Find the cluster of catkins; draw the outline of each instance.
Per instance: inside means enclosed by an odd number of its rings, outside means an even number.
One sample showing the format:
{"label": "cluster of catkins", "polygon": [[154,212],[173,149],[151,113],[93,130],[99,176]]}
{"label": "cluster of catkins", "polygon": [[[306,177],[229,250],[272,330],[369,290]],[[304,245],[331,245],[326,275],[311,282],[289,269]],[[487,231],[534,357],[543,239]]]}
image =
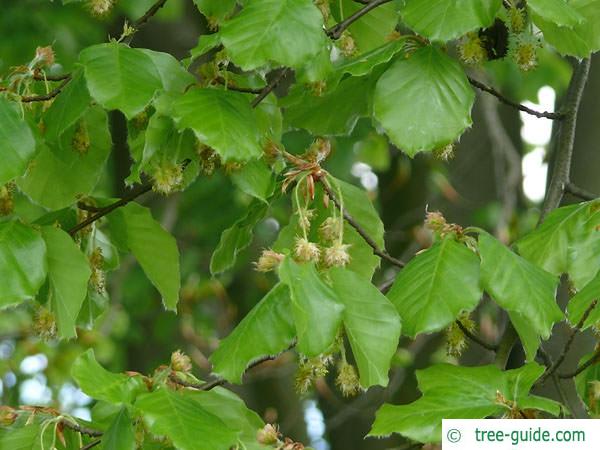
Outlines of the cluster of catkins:
{"label": "cluster of catkins", "polygon": [[[518,66],[521,70],[526,71],[534,69],[537,65],[537,52],[541,45],[539,38],[534,35],[528,22],[527,14],[525,9],[518,7],[511,2],[510,7],[505,10],[502,19],[508,31],[508,50],[507,54]],[[472,32],[466,35],[459,43],[458,50],[461,60],[467,64],[475,65],[483,63],[488,57],[488,52],[486,48],[486,41],[487,37],[482,33]]]}
{"label": "cluster of catkins", "polygon": [[[301,394],[306,394],[319,378],[325,377],[329,372],[329,367],[333,364],[335,359],[333,354],[325,354],[310,358],[301,356],[300,361],[295,380],[295,387],[297,392]],[[358,375],[353,365],[347,362],[342,351],[342,356],[337,365],[337,375],[335,383],[341,392],[343,396],[348,397],[354,396],[360,392],[360,385]]]}

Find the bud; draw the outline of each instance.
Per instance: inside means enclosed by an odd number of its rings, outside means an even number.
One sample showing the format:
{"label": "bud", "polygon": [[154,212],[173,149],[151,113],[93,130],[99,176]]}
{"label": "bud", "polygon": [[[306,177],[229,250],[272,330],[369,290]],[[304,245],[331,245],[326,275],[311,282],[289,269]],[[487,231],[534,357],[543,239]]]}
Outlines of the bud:
{"label": "bud", "polygon": [[9,215],[13,212],[14,206],[14,199],[13,195],[15,187],[13,182],[7,184],[0,187],[0,216],[5,216]]}
{"label": "bud", "polygon": [[[446,347],[447,355],[456,358],[460,357],[467,346],[467,342],[466,337],[455,321],[447,328],[446,335],[447,340],[446,343]],[[475,322],[470,318],[468,313],[467,313],[460,316],[458,319],[465,328],[470,332],[474,332],[476,328]]]}
{"label": "bud", "polygon": [[431,230],[436,232],[440,232],[448,226],[447,222],[445,218],[441,212],[437,211],[427,211],[426,215],[425,224]]}
{"label": "bud", "polygon": [[537,51],[540,46],[540,41],[534,36],[527,34],[521,34],[517,36],[512,36],[509,40],[509,53],[521,70],[527,71],[534,69],[537,65]]}
{"label": "bud", "polygon": [[37,47],[36,49],[35,58],[37,65],[42,66],[51,67],[55,62],[55,55],[53,50],[51,46],[47,46],[45,47]]}
{"label": "bud", "polygon": [[0,425],[5,426],[9,426],[13,424],[16,420],[18,416],[17,412],[12,408],[8,406],[0,406]]}
{"label": "bud", "polygon": [[297,213],[299,217],[299,224],[302,229],[307,232],[311,227],[311,221],[315,215],[315,211],[312,209],[299,208]]}
{"label": "bud", "polygon": [[338,46],[341,52],[345,56],[350,57],[355,55],[358,51],[358,49],[355,41],[351,35],[349,31],[344,31],[338,41]]}
{"label": "bud", "polygon": [[200,168],[203,173],[208,176],[212,175],[216,169],[218,169],[221,165],[221,161],[219,155],[211,148],[205,145],[199,143],[198,153],[200,160]]}
{"label": "bud", "polygon": [[401,38],[402,36],[402,35],[399,31],[395,30],[394,30],[386,36],[385,39],[386,42],[390,42],[395,41]]}
{"label": "bud", "polygon": [[305,159],[312,162],[320,163],[326,159],[329,155],[331,151],[331,143],[328,139],[322,138],[317,138],[311,145],[305,154]]}
{"label": "bud", "polygon": [[281,153],[281,150],[278,144],[273,141],[269,139],[266,142],[263,147],[263,151],[265,159],[268,163],[272,163],[276,161],[279,157]]}
{"label": "bud", "polygon": [[338,367],[338,375],[335,382],[338,387],[342,393],[344,397],[350,397],[356,395],[360,390],[359,378],[353,365],[349,364],[345,361],[342,361]]}
{"label": "bud", "polygon": [[512,5],[508,10],[509,24],[510,29],[513,33],[518,34],[523,32],[526,24],[525,11]]}
{"label": "bud", "polygon": [[296,258],[299,262],[318,262],[320,257],[320,250],[316,243],[310,242],[305,238],[296,237],[296,241],[294,250],[294,254]]}
{"label": "bud", "polygon": [[176,371],[181,372],[187,372],[185,373],[191,372],[192,368],[191,358],[179,350],[176,351],[171,354],[171,368]]}
{"label": "bud", "polygon": [[342,218],[334,217],[328,217],[320,226],[318,231],[321,239],[326,242],[333,242],[339,239],[339,236],[342,224],[340,223]]}
{"label": "bud", "polygon": [[57,333],[56,322],[54,314],[46,308],[42,306],[37,311],[34,318],[33,329],[38,336],[44,340],[49,340],[55,338]]}
{"label": "bud", "polygon": [[324,80],[320,80],[308,84],[308,87],[313,96],[320,97],[324,94],[327,88],[327,82]]}
{"label": "bud", "polygon": [[322,355],[308,359],[303,357],[298,368],[295,381],[295,389],[300,394],[305,394],[309,389],[317,378],[324,377],[328,372],[328,366],[332,360],[331,355]]}
{"label": "bud", "polygon": [[474,65],[480,64],[486,60],[487,54],[481,39],[477,33],[469,33],[459,42],[458,50],[460,58],[464,63]]}
{"label": "bud", "polygon": [[91,14],[97,17],[101,17],[107,15],[110,11],[114,4],[114,0],[88,0],[88,8]]}
{"label": "bud", "polygon": [[145,110],[134,116],[131,120],[131,124],[136,130],[140,131],[146,128],[148,124],[149,119],[147,110]]}
{"label": "bud", "polygon": [[89,260],[92,273],[89,281],[90,285],[100,294],[103,294],[105,291],[106,284],[104,268],[104,259],[101,247],[96,247],[92,253],[89,257]]}
{"label": "bud", "polygon": [[276,427],[270,424],[266,424],[264,427],[258,430],[256,438],[259,443],[265,445],[276,445],[279,441],[279,435],[278,431]]}
{"label": "bud", "polygon": [[170,162],[163,162],[162,164],[156,167],[152,176],[153,186],[153,190],[162,194],[167,195],[181,188],[181,184],[183,183],[183,173],[182,166],[178,164]]}
{"label": "bud", "polygon": [[321,12],[325,23],[327,22],[331,14],[330,7],[330,0],[314,0],[314,3]]}
{"label": "bud", "polygon": [[255,269],[259,272],[269,272],[275,270],[279,265],[284,258],[284,255],[276,252],[272,250],[264,250],[258,260],[255,264]]}
{"label": "bud", "polygon": [[90,146],[90,140],[85,120],[80,120],[77,125],[76,129],[71,142],[72,148],[75,152],[81,155],[85,155],[88,151]]}
{"label": "bud", "polygon": [[349,263],[351,258],[348,252],[349,244],[344,244],[337,242],[332,245],[332,246],[325,249],[324,254],[324,262],[326,267],[344,267]]}
{"label": "bud", "polygon": [[451,143],[445,146],[434,149],[433,152],[434,157],[441,160],[446,161],[450,160],[454,158],[455,150],[455,144]]}

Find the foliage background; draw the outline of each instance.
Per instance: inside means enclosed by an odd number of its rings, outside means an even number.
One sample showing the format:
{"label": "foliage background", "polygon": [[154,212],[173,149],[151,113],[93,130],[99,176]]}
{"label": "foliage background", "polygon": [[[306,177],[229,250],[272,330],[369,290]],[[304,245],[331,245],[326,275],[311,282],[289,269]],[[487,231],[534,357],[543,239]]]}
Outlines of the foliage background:
{"label": "foliage background", "polygon": [[[152,207],[155,216],[176,236],[181,250],[183,288],[179,315],[162,311],[160,297],[131,257],[125,259],[110,281],[111,308],[93,330],[84,332],[77,341],[46,344],[29,334],[31,317],[18,311],[0,314],[0,374],[2,378],[2,404],[16,405],[37,392],[52,405],[62,402],[65,409],[77,407],[77,396],[68,390],[70,368],[74,358],[87,348],[94,347],[98,360],[113,371],[132,370],[148,373],[167,360],[175,347],[187,352],[205,376],[210,370],[207,358],[217,344],[270,288],[271,279],[249,268],[262,249],[270,245],[280,224],[286,222],[291,212],[286,202],[276,205],[270,218],[259,225],[255,241],[237,262],[236,270],[212,279],[207,266],[222,231],[244,213],[250,198],[233,188],[230,181],[219,173],[209,177],[202,177],[186,192],[168,197],[147,194],[141,202]],[[480,93],[473,112],[474,126],[463,135],[453,160],[444,162],[423,154],[412,160],[385,142],[367,157],[348,140],[338,139],[326,168],[344,180],[357,184],[366,179],[367,184],[377,180],[377,187],[370,191],[385,224],[387,249],[391,254],[405,257],[428,245],[431,238],[423,228],[424,204],[431,210],[442,210],[450,222],[496,230],[513,208],[517,218],[506,225],[514,237],[535,226],[537,206],[523,195],[519,160],[512,167],[519,172],[515,183],[504,177],[497,152],[497,130],[504,127],[520,158],[533,148],[520,137],[521,120],[517,112]],[[443,335],[421,336],[398,352],[388,389],[374,388],[361,398],[346,400],[326,384],[318,384],[316,391],[302,400],[295,395],[293,384],[295,363],[291,354],[252,371],[244,385],[234,388],[262,418],[280,423],[282,433],[320,449],[380,449],[402,445],[402,438],[361,440],[370,428],[376,408],[384,401],[403,404],[418,397],[414,370],[446,359]],[[78,4],[62,5],[44,0],[6,1],[0,15],[0,73],[31,58],[37,46],[52,45],[67,70],[82,48],[120,34],[124,18],[136,19],[154,2],[146,0],[121,0],[112,15],[103,21],[92,17]],[[207,32],[206,20],[189,0],[172,0],[135,38],[135,46],[168,52],[181,59],[196,45],[198,36]],[[592,192],[600,192],[599,158],[600,127],[596,126],[600,111],[600,66],[595,55],[580,111],[571,179]],[[564,93],[571,69],[548,52],[534,73],[523,75],[508,64],[495,68],[497,86],[518,101],[536,100],[538,90],[547,84],[556,89],[558,99]],[[125,192],[124,180],[129,173],[130,161],[125,141],[125,123],[121,113],[113,112],[110,117],[114,144],[108,171],[96,191],[116,198]],[[463,358],[467,365],[490,362],[490,355],[473,345]],[[483,306],[481,334],[491,341],[496,340],[497,327]],[[32,355],[44,355],[47,361],[39,372],[28,373],[24,359],[33,365]],[[378,275],[380,284],[390,278],[394,272],[390,267]],[[371,165],[372,170],[356,164],[360,161]],[[571,355],[575,361],[583,351]],[[289,136],[290,142],[301,137]],[[33,218],[39,211],[28,212]]]}

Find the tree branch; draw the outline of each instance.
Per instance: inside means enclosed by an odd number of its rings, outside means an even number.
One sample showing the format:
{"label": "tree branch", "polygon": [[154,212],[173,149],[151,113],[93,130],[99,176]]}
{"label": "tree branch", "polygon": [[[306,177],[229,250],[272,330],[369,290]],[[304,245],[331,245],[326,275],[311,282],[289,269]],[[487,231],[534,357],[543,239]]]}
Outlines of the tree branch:
{"label": "tree branch", "polygon": [[71,75],[69,74],[63,78],[59,86],[58,86],[50,92],[46,94],[42,95],[26,96],[21,97],[21,102],[26,103],[46,101],[50,100],[57,96],[71,80]]}
{"label": "tree branch", "polygon": [[289,72],[291,69],[285,68],[280,71],[280,73],[275,76],[268,85],[263,88],[255,99],[251,103],[252,108],[256,108],[277,86]]}
{"label": "tree branch", "polygon": [[569,86],[564,110],[566,115],[561,122],[558,141],[556,149],[556,157],[552,174],[540,218],[540,223],[544,220],[545,216],[551,211],[559,206],[566,186],[569,182],[571,164],[574,142],[577,117],[584,87],[588,76],[590,65],[590,59],[583,59],[575,68]]}
{"label": "tree branch", "polygon": [[81,222],[67,231],[72,236],[73,236],[80,231],[118,208],[126,205],[140,196],[152,190],[152,184],[142,185],[140,189],[131,192],[131,193],[117,201],[105,207],[100,209],[94,214],[87,219]]}
{"label": "tree branch", "polygon": [[86,445],[80,448],[80,450],[89,450],[98,445],[102,442],[101,441],[100,439],[93,441]]}
{"label": "tree branch", "polygon": [[591,366],[600,361],[600,348],[595,351],[595,352],[588,360],[577,368],[574,372],[565,374],[560,374],[557,376],[561,379],[570,379],[575,377]]}
{"label": "tree branch", "polygon": [[465,336],[471,340],[487,350],[494,352],[498,351],[498,345],[488,343],[482,340],[481,338],[470,331],[463,325],[461,321],[457,319],[455,322],[458,327],[463,333]]}
{"label": "tree branch", "polygon": [[344,31],[353,23],[372,10],[384,4],[393,1],[391,0],[373,0],[365,4],[365,6],[354,13],[334,26],[327,30],[326,29],[326,34],[332,39],[336,40],[340,38]]}
{"label": "tree branch", "polygon": [[565,186],[565,192],[572,194],[574,196],[579,198],[583,200],[589,201],[598,198],[598,195],[595,194],[584,189],[579,187],[573,183],[569,181]]}
{"label": "tree branch", "polygon": [[373,240],[360,224],[348,213],[346,209],[341,207],[339,200],[329,185],[324,178],[320,178],[321,184],[324,190],[336,206],[338,208],[342,209],[344,218],[360,235],[363,239],[373,250],[374,254],[394,265],[401,268],[405,266],[404,262],[391,256],[386,250],[379,247],[377,243]]}
{"label": "tree branch", "polygon": [[566,114],[559,112],[539,112],[516,102],[510,100],[493,88],[471,77],[468,77],[469,82],[475,87],[496,97],[501,102],[516,109],[539,118],[545,118],[553,120],[559,120],[564,118]]}
{"label": "tree branch", "polygon": [[78,423],[65,419],[61,419],[59,423],[63,426],[79,433],[92,437],[99,437],[103,435],[102,431],[83,426]]}
{"label": "tree branch", "polygon": [[147,23],[165,4],[167,0],[159,0],[151,6],[146,12],[146,13],[131,24],[132,32],[122,41],[127,44],[131,43],[135,33]]}
{"label": "tree branch", "polygon": [[33,79],[37,81],[62,81],[66,79],[71,77],[71,74],[53,75],[43,75],[40,73],[36,73],[33,75]]}

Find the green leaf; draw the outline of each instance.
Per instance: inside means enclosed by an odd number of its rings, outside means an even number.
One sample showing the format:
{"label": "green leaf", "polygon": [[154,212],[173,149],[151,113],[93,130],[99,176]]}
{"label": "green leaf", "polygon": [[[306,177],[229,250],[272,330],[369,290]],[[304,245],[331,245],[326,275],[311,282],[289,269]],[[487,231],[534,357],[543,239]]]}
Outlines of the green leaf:
{"label": "green leaf", "polygon": [[268,204],[268,198],[272,195],[275,188],[275,179],[272,171],[268,164],[262,159],[249,162],[238,170],[232,172],[230,176],[233,183],[240,189],[247,194],[252,196]]}
{"label": "green leaf", "polygon": [[16,106],[0,95],[0,154],[2,158],[2,163],[0,166],[0,186],[5,184],[14,178],[22,175],[25,171],[36,150],[36,144],[31,130],[27,124],[17,111]]}
{"label": "green leaf", "polygon": [[226,338],[220,341],[218,349],[211,355],[210,360],[213,365],[213,372],[233,383],[241,383],[243,374],[249,364],[258,358],[268,355],[276,355],[288,348],[295,335],[295,330],[292,318],[290,299],[290,292],[287,286],[281,284],[277,284],[244,318]]}
{"label": "green leaf", "polygon": [[502,0],[465,0],[458,2],[454,0],[407,0],[402,13],[402,18],[405,24],[418,33],[434,41],[446,41],[457,38],[473,30],[490,26],[493,22],[502,5]]}
{"label": "green leaf", "polygon": [[122,406],[118,413],[111,424],[102,437],[101,441],[103,450],[136,450],[136,442],[132,419],[131,418],[126,407]]}
{"label": "green leaf", "polygon": [[105,401],[109,403],[123,403],[127,404],[132,403],[138,393],[145,391],[145,385],[139,376],[134,377],[123,374],[112,373],[103,368],[95,359],[94,351],[91,348],[79,356],[74,362],[71,369],[71,375],[83,392],[97,400]]}
{"label": "green leaf", "polygon": [[[107,114],[99,107],[93,107],[88,110],[78,123],[62,134],[58,142],[53,143],[43,146],[24,177],[18,180],[18,187],[34,202],[50,209],[60,209],[76,203],[81,197],[91,193],[100,179],[111,150],[112,142],[108,127]],[[89,147],[80,152],[75,150],[73,140],[83,135],[89,139]]]}
{"label": "green leaf", "polygon": [[226,449],[235,445],[239,434],[229,427],[218,417],[208,412],[195,400],[184,392],[171,391],[166,388],[161,388],[153,392],[140,395],[137,400],[135,406],[141,411],[150,431],[156,435],[167,436],[179,450],[203,450]]}
{"label": "green leaf", "polygon": [[455,320],[461,312],[474,310],[483,294],[479,285],[479,260],[473,252],[449,237],[436,243],[430,248],[418,254],[401,270],[387,296],[395,306],[402,318],[404,334],[413,337],[421,333],[429,333],[441,330]]}
{"label": "green leaf", "polygon": [[290,104],[284,100],[283,104],[286,108],[284,118],[287,124],[293,128],[303,128],[315,135],[346,135],[351,133],[360,117],[367,116],[369,112],[370,95],[375,80],[370,77],[350,77],[340,82],[335,89],[321,96],[315,96],[303,86],[298,88],[304,92]]}
{"label": "green leaf", "polygon": [[[510,312],[514,312],[527,319],[527,326],[536,332],[539,337],[546,339],[550,336],[553,324],[563,318],[561,310],[557,307],[555,296],[559,279],[514,253],[490,235],[482,232],[479,236],[479,250],[481,258],[481,281],[484,288],[499,305]],[[526,347],[526,351],[528,360],[534,360],[538,345]]]}
{"label": "green leaf", "polygon": [[222,25],[220,32],[222,41],[231,59],[244,70],[252,70],[271,63],[281,66],[300,67],[319,53],[326,41],[323,31],[323,16],[311,0],[250,0],[238,15]]}
{"label": "green leaf", "polygon": [[210,265],[210,270],[213,275],[221,273],[233,267],[237,258],[238,253],[248,247],[252,241],[254,227],[265,217],[268,210],[267,204],[258,200],[254,200],[249,206],[247,215],[243,217],[222,233],[220,241],[211,258]]}
{"label": "green leaf", "polygon": [[[600,364],[593,364],[575,377],[575,382],[577,391],[582,400],[589,406],[591,416],[596,418],[600,413],[600,405],[596,399],[597,386],[600,381]],[[580,359],[579,366],[596,355],[593,353],[589,353]]]}
{"label": "green leaf", "polygon": [[224,90],[207,88],[190,90],[174,103],[174,117],[180,129],[189,128],[193,130],[200,142],[213,148],[225,162],[230,161],[244,162],[259,157],[262,153],[256,116],[252,110],[245,94]]}
{"label": "green leaf", "polygon": [[213,33],[215,34],[201,35],[199,38],[198,44],[194,48],[190,50],[191,59],[195,59],[203,55],[209,51],[221,45],[221,37],[219,33]]}
{"label": "green leaf", "polygon": [[291,257],[286,257],[279,267],[279,274],[282,282],[290,288],[293,313],[298,340],[298,350],[306,356],[316,356],[326,351],[334,342],[341,323],[344,306],[339,301],[335,293],[321,278],[313,263],[297,264]]}
{"label": "green leaf", "polygon": [[113,238],[118,239],[120,246],[129,249],[134,255],[147,276],[162,296],[164,305],[167,310],[176,311],[179,296],[180,282],[180,272],[179,253],[175,239],[152,217],[150,210],[136,203],[130,203],[126,206],[118,209],[109,216],[109,222]]}
{"label": "green leaf", "polygon": [[129,120],[141,112],[150,102],[156,91],[162,87],[161,77],[152,59],[142,50],[130,48],[125,45],[114,42],[113,43],[94,45],[83,50],[80,55],[80,62],[84,66],[85,76],[90,94],[96,101],[106,109],[120,109]]}
{"label": "green leaf", "polygon": [[46,255],[46,246],[40,233],[16,220],[12,221],[0,222],[0,277],[3,285],[0,291],[0,308],[18,303],[24,300],[34,298],[36,294],[46,279],[47,270]]}
{"label": "green leaf", "polygon": [[162,85],[165,91],[170,91],[179,93],[183,93],[188,86],[196,82],[194,76],[185,69],[180,62],[168,53],[159,52],[146,49],[138,49],[152,60],[162,82]]}
{"label": "green leaf", "polygon": [[404,50],[406,42],[406,38],[400,38],[388,42],[370,51],[349,59],[344,59],[334,66],[335,72],[342,74],[349,74],[355,76],[363,76],[369,74],[376,67],[388,62],[398,53]]}
{"label": "green leaf", "polygon": [[442,147],[455,141],[471,123],[470,114],[475,95],[462,68],[457,62],[435,47],[429,46],[417,50],[409,59],[399,59],[385,72],[376,85],[373,108],[375,117],[381,124],[393,143],[410,156],[420,152]]}
{"label": "green leaf", "polygon": [[[550,19],[550,8],[546,9],[546,2],[540,2],[542,7],[547,13],[548,17],[539,12],[533,11],[533,20],[536,26],[543,32],[545,40],[562,54],[576,56],[582,58],[588,57],[592,53],[600,50],[600,0],[573,0],[568,3],[568,9],[576,12],[578,16],[574,16],[572,12],[568,13],[563,12],[559,22],[567,21],[573,26],[561,26],[554,19]],[[577,17],[584,17],[583,21],[572,23]],[[557,3],[559,0],[554,0],[551,4]]]}
{"label": "green leaf", "polygon": [[[581,321],[587,309],[591,306],[592,302],[600,300],[600,272],[598,272],[595,278],[590,281],[586,286],[570,299],[568,306],[568,317],[571,324],[576,325]],[[600,320],[600,308],[597,304],[590,312],[588,317],[583,324],[582,330],[584,330],[592,326]]]}
{"label": "green leaf", "polygon": [[345,307],[343,314],[344,328],[354,355],[359,370],[361,386],[365,388],[375,385],[387,386],[388,381],[388,374],[391,360],[397,349],[401,328],[400,319],[394,307],[390,302],[370,281],[349,270],[340,268],[333,268],[329,272],[334,291]]}
{"label": "green leaf", "polygon": [[55,99],[44,115],[44,122],[46,129],[45,134],[45,138],[50,141],[56,141],[64,132],[75,124],[80,119],[91,104],[91,100],[82,71],[78,70],[73,76],[72,79],[62,91]]}
{"label": "green leaf", "polygon": [[560,27],[572,27],[583,22],[585,19],[571,4],[564,0],[528,0],[527,5],[534,18],[534,24],[537,20],[535,18],[539,17]]}
{"label": "green leaf", "polygon": [[77,337],[75,326],[77,318],[87,294],[88,282],[91,275],[91,271],[88,260],[70,236],[63,230],[50,226],[43,228],[42,234],[47,247],[47,259],[49,286],[50,286],[49,299],[51,309],[54,313],[56,318],[58,333],[61,338],[68,339]]}
{"label": "green leaf", "polygon": [[600,223],[600,213],[597,202],[588,202],[559,208],[551,212],[540,226],[526,235],[516,243],[517,249],[522,256],[536,265],[557,276],[567,273],[578,289],[582,287],[594,277],[600,266],[600,259],[597,252],[600,248],[600,233],[595,229]]}
{"label": "green leaf", "polygon": [[[520,368],[503,372],[497,366],[464,367],[442,364],[433,366],[416,372],[419,388],[424,395],[417,400],[408,405],[393,405],[385,404],[377,413],[376,419],[369,436],[385,436],[396,432],[410,439],[420,442],[437,442],[441,440],[442,419],[480,419],[509,412],[510,406],[514,402],[518,408],[527,408],[536,405],[553,414],[558,414],[560,407],[556,402],[538,402],[541,398],[529,395],[532,385],[544,373],[544,368],[535,363],[530,363]],[[498,394],[504,397],[508,405],[504,405],[498,401]]]}
{"label": "green leaf", "polygon": [[208,20],[210,24],[218,23],[231,14],[237,2],[236,0],[192,0],[198,9]]}

